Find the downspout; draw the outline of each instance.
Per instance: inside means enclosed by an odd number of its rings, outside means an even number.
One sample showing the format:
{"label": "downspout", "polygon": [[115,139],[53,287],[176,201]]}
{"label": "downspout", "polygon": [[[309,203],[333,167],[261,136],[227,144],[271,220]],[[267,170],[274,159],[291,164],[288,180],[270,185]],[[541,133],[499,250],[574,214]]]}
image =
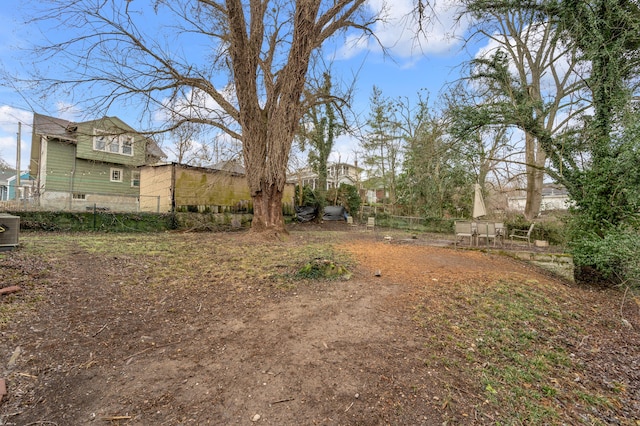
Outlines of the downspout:
{"label": "downspout", "polygon": [[43,165],[42,160],[44,150],[48,147],[48,138],[42,134],[40,137],[40,145],[38,155],[38,169],[36,185],[36,192],[35,196],[37,200],[37,205],[41,207],[41,197],[44,187],[46,184],[46,169]]}
{"label": "downspout", "polygon": [[176,177],[176,163],[172,163],[171,172],[171,184],[170,191],[171,209],[171,213],[175,213],[176,207],[175,193]]}
{"label": "downspout", "polygon": [[73,195],[75,176],[76,167],[77,163],[77,145],[73,143],[74,156],[73,167],[71,171],[71,175],[69,185],[70,186],[69,191],[69,210],[72,210]]}

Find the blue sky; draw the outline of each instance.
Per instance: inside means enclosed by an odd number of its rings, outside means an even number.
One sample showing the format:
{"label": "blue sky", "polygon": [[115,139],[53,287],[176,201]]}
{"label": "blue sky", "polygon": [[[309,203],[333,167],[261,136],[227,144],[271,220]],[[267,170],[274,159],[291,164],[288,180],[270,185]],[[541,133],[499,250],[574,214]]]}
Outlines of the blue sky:
{"label": "blue sky", "polygon": [[[433,100],[445,84],[457,78],[460,65],[475,53],[463,45],[457,35],[464,33],[466,28],[455,23],[456,5],[453,0],[435,2],[436,18],[427,28],[427,32],[420,40],[415,38],[415,22],[407,21],[413,0],[393,0],[386,24],[378,24],[374,29],[376,36],[388,47],[390,55],[383,55],[379,45],[372,41],[356,43],[342,43],[326,53],[334,56],[333,65],[334,74],[346,79],[357,72],[356,95],[353,108],[362,115],[368,114],[368,100],[374,85],[378,86],[385,96],[392,98],[403,97],[416,99],[420,89],[427,89]],[[16,165],[16,137],[18,122],[22,122],[21,169],[27,169],[30,150],[32,107],[37,112],[73,120],[75,109],[68,98],[48,99],[42,105],[36,94],[19,93],[10,88],[0,86],[0,157],[11,165]],[[39,28],[23,23],[28,14],[24,7],[25,0],[4,0],[0,12],[0,70],[20,73],[20,61],[25,59],[21,48],[28,45],[28,41],[38,37]],[[336,145],[332,160],[352,161],[357,142],[348,137],[342,137]],[[125,117],[115,113],[136,128],[137,116]],[[370,0],[367,6],[375,9],[379,8],[383,0]],[[33,0],[30,4],[37,5],[40,1]]]}

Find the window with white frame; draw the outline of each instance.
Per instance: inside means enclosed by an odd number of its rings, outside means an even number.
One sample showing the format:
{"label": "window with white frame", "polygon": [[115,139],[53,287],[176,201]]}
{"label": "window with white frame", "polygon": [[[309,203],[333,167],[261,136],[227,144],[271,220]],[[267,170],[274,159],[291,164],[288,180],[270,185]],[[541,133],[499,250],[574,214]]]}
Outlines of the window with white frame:
{"label": "window with white frame", "polygon": [[140,171],[132,171],[131,174],[131,187],[140,187]]}
{"label": "window with white frame", "polygon": [[133,137],[128,136],[130,137],[125,137],[123,141],[122,142],[122,148],[121,150],[123,155],[133,155]]}
{"label": "window with white frame", "polygon": [[106,151],[107,142],[108,138],[106,135],[95,135],[94,138],[93,149],[97,151]]}
{"label": "window with white frame", "polygon": [[96,151],[100,151],[129,156],[133,156],[134,152],[133,148],[134,142],[133,136],[121,134],[119,135],[110,134],[104,130],[94,129],[93,148]]}
{"label": "window with white frame", "polygon": [[118,168],[111,168],[110,171],[110,181],[113,182],[122,182],[123,180],[123,170]]}

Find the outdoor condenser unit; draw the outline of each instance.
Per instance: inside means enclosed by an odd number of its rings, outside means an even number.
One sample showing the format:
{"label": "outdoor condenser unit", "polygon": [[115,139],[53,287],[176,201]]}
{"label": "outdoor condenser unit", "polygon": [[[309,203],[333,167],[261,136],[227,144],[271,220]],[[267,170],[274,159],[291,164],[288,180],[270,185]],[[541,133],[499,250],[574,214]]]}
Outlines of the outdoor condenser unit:
{"label": "outdoor condenser unit", "polygon": [[19,245],[18,244],[20,223],[20,217],[7,214],[0,214],[0,251],[9,250]]}

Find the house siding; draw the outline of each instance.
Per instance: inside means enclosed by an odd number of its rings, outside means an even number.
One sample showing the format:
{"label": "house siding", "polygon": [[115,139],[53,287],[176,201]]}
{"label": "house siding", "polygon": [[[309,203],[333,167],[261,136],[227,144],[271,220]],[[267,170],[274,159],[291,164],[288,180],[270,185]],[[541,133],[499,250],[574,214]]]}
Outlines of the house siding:
{"label": "house siding", "polygon": [[[99,162],[112,163],[135,167],[145,164],[146,158],[146,137],[136,134],[136,131],[117,118],[113,117],[103,119],[85,122],[78,125],[77,136],[77,158]],[[108,134],[134,136],[133,156],[94,150],[94,137],[96,130],[105,132]]]}
{"label": "house siding", "polygon": [[42,156],[46,158],[46,170],[40,169],[40,173],[45,175],[40,177],[40,185],[46,184],[44,191],[72,191],[72,179],[75,156],[75,146],[68,143],[63,143],[53,140],[48,140],[44,146],[47,152]]}
{"label": "house siding", "polygon": [[[139,196],[139,187],[131,187],[132,172],[137,169],[118,164],[111,164],[77,159],[75,177],[73,188],[73,193],[95,193],[108,195]],[[111,169],[119,169],[123,171],[122,182],[111,182]]]}
{"label": "house siding", "polygon": [[[13,200],[17,199],[26,200],[32,200],[33,196],[34,182],[31,178],[30,173],[22,173],[20,176],[20,185],[17,189],[17,180],[15,175],[13,176],[7,181],[8,185],[8,200]],[[2,199],[0,196],[0,200]]]}

